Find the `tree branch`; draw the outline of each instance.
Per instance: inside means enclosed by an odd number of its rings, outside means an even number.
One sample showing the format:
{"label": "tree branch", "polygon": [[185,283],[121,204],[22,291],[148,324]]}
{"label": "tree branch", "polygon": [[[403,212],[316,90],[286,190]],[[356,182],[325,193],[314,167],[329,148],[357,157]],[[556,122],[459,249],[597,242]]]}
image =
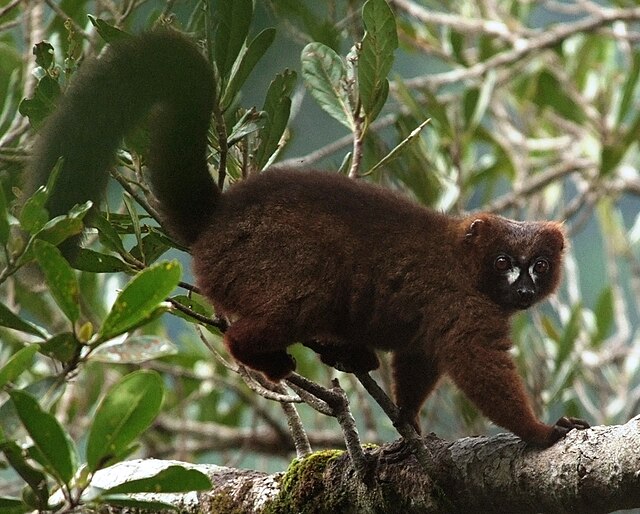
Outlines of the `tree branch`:
{"label": "tree branch", "polygon": [[637,21],[640,17],[640,7],[624,9],[601,9],[591,15],[571,23],[565,23],[546,27],[537,36],[518,39],[513,48],[503,51],[484,61],[475,64],[469,67],[407,80],[404,83],[405,87],[414,88],[428,87],[434,89],[453,83],[479,78],[484,75],[490,70],[514,63],[537,51],[551,47],[578,33],[589,32],[616,21]]}
{"label": "tree branch", "polygon": [[493,20],[473,19],[468,17],[430,10],[425,9],[424,7],[409,0],[392,0],[392,5],[404,11],[409,15],[417,19],[426,24],[434,24],[447,26],[466,34],[472,34],[479,33],[484,34],[502,39],[512,44],[516,43],[520,39],[514,32],[513,28],[502,22],[497,20]]}
{"label": "tree branch", "polygon": [[[588,514],[640,507],[640,420],[639,416],[621,426],[598,427],[573,432],[550,448],[543,450],[531,448],[510,433],[490,437],[470,437],[451,442],[431,436],[425,441],[433,458],[434,486],[411,454],[398,458],[398,442],[366,450],[367,459],[376,461],[373,487],[363,492],[360,481],[354,477],[351,461],[339,455],[314,454],[292,465],[286,473],[272,475],[249,470],[240,470],[210,465],[184,465],[205,472],[212,480],[213,490],[197,495],[153,495],[153,499],[170,502],[187,512],[220,512],[220,505],[225,505],[225,511],[259,512],[268,507],[274,512],[346,512],[367,512],[456,513],[478,512],[491,513],[517,512],[521,514],[545,512],[578,512]],[[176,462],[156,461],[128,461],[98,472],[91,485],[106,489],[123,481],[149,475]]]}
{"label": "tree branch", "polygon": [[[179,433],[188,437],[189,444],[185,444],[185,451],[192,454],[199,454],[216,451],[235,452],[241,449],[246,450],[266,456],[278,456],[289,459],[296,450],[295,443],[292,437],[283,438],[281,433],[270,426],[263,425],[256,427],[233,427],[211,422],[201,422],[193,420],[175,418],[163,415],[154,422],[157,427],[170,433]],[[310,430],[306,432],[309,444],[318,449],[345,448],[344,440],[339,431],[333,430]],[[173,454],[175,448],[158,443],[157,451],[154,455],[160,457]]]}
{"label": "tree branch", "polygon": [[359,436],[354,419],[350,411],[348,398],[339,383],[338,379],[334,379],[332,389],[324,388],[296,373],[292,373],[287,379],[287,382],[307,391],[307,392],[320,399],[331,409],[331,415],[336,418],[342,430],[344,437],[347,450],[355,471],[361,481],[368,480],[368,468],[364,454],[362,450]]}

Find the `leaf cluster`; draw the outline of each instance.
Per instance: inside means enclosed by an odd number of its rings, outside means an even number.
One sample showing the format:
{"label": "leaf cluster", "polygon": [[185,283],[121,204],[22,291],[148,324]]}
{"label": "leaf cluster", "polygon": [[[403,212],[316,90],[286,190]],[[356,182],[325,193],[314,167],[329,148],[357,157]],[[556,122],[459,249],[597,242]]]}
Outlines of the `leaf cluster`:
{"label": "leaf cluster", "polygon": [[[25,288],[20,297],[10,296],[0,302],[0,333],[9,336],[2,345],[2,354],[10,357],[0,365],[0,411],[0,449],[7,463],[25,483],[22,498],[0,498],[0,511],[63,510],[83,504],[107,503],[154,507],[129,494],[144,492],[176,492],[209,488],[211,482],[201,473],[174,466],[144,480],[130,481],[103,492],[89,487],[94,473],[139,451],[142,437],[164,407],[165,386],[158,372],[135,368],[143,363],[176,355],[179,347],[165,337],[144,334],[163,314],[170,312],[194,324],[203,323],[218,334],[210,309],[201,306],[195,286],[180,282],[183,274],[179,261],[160,259],[170,248],[182,249],[158,226],[149,193],[136,174],[146,158],[144,138],[134,137],[114,176],[125,188],[122,212],[100,212],[88,202],[75,207],[67,214],[51,219],[45,205],[57,179],[61,162],[53,169],[48,183],[26,198],[20,190],[0,188],[0,242],[3,252],[0,268],[0,287],[5,289],[28,273],[43,281],[47,296]],[[278,74],[267,91],[264,110],[245,109],[239,105],[241,87],[274,40],[275,29],[266,29],[252,39],[248,37],[254,9],[251,0],[220,4],[210,12],[195,11],[194,26],[215,43],[210,56],[219,82],[212,140],[221,187],[227,170],[236,178],[265,166],[278,153],[289,117],[295,72]],[[116,363],[121,369],[114,384],[98,383],[92,401],[93,411],[85,433],[86,445],[78,445],[78,432],[65,426],[55,417],[71,378],[103,363]],[[74,66],[67,61],[65,71],[56,63],[53,44],[45,42],[35,45],[38,81],[33,95],[22,100],[19,111],[36,131],[54,107],[66,80],[71,82]],[[92,15],[89,20],[106,43],[129,36],[127,31]],[[69,261],[56,246],[77,237],[86,230],[94,244],[81,247]],[[118,294],[105,306],[101,288],[107,274],[126,279]],[[79,36],[70,23],[66,26],[69,41]],[[189,297],[175,293],[179,283],[189,291]],[[20,442],[28,434],[29,443]]]}

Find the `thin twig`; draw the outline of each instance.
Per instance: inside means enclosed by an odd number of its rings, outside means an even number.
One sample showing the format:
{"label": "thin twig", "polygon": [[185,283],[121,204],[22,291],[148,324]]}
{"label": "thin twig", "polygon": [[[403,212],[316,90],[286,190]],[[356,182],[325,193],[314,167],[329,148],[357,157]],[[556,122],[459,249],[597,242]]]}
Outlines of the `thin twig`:
{"label": "thin twig", "polygon": [[[276,163],[271,166],[271,169],[302,168],[308,168],[336,153],[352,145],[354,137],[353,134],[348,134],[332,142],[317,150],[303,156],[294,157]],[[369,130],[378,130],[393,125],[398,119],[398,113],[391,113],[378,119],[370,125]],[[403,110],[400,114],[404,114]]]}
{"label": "thin twig", "polygon": [[[159,361],[153,361],[150,365],[151,368],[168,374],[172,376],[186,378],[202,382],[204,380],[213,382],[214,388],[225,388],[231,391],[245,404],[251,406],[251,409],[284,441],[289,441],[289,435],[287,431],[276,417],[267,409],[257,401],[259,397],[248,392],[245,387],[240,387],[238,382],[214,372],[203,377],[203,375],[184,368],[178,367]],[[205,389],[201,395],[210,394]],[[190,399],[198,398],[197,394]]]}
{"label": "thin twig", "polygon": [[494,20],[480,20],[462,16],[426,9],[422,6],[408,0],[392,0],[392,5],[404,11],[411,16],[426,24],[435,24],[450,27],[465,34],[472,34],[479,33],[499,38],[512,44],[516,44],[520,38],[514,31],[514,28],[500,21]]}
{"label": "thin twig", "polygon": [[322,400],[315,395],[311,393],[306,389],[295,384],[288,378],[286,381],[289,388],[290,388],[308,405],[317,412],[329,417],[333,417],[332,409]]}
{"label": "thin twig", "polygon": [[557,181],[562,178],[573,173],[579,173],[592,168],[594,163],[590,160],[581,158],[568,162],[561,162],[557,165],[543,172],[533,175],[518,191],[513,191],[498,198],[486,206],[486,210],[494,212],[501,211],[516,206],[525,198],[542,189],[552,183]]}
{"label": "thin twig", "polygon": [[238,372],[248,386],[253,390],[265,398],[282,403],[304,403],[303,399],[296,395],[290,395],[286,393],[283,388],[275,388],[273,383],[267,380],[262,373],[250,369],[242,365],[238,365]]}
{"label": "thin twig", "polygon": [[22,2],[22,0],[13,0],[5,6],[0,9],[0,18],[4,16],[5,15]]}
{"label": "thin twig", "polygon": [[222,191],[224,187],[224,183],[226,178],[227,158],[229,149],[228,142],[227,128],[223,113],[220,108],[220,106],[217,101],[214,104],[213,115],[215,122],[215,128],[217,135],[219,149],[218,180],[217,184],[219,189]]}
{"label": "thin twig", "polygon": [[45,0],[45,2],[63,21],[71,23],[75,31],[88,41],[91,41],[89,34],[79,25],[60,7],[56,1],[52,0]]}
{"label": "thin twig", "polygon": [[139,191],[131,185],[132,181],[131,181],[115,169],[111,169],[110,172],[111,177],[115,179],[121,186],[126,191],[134,198],[136,202],[144,208],[147,212],[156,222],[161,223],[161,218],[157,210],[151,206],[151,205]]}
{"label": "thin twig", "polygon": [[385,166],[389,162],[416,137],[419,135],[422,130],[432,119],[428,118],[411,131],[409,135],[397,145],[381,159],[371,168],[367,171],[361,174],[360,176],[366,176],[371,174],[380,168]]}
{"label": "thin twig", "polygon": [[199,327],[195,328],[201,340],[219,362],[227,369],[239,375],[249,388],[261,396],[267,399],[283,403],[303,403],[303,399],[298,396],[277,393],[267,388],[261,383],[262,377],[258,372],[254,372],[236,363],[232,363],[225,359],[209,341]]}
{"label": "thin twig", "polygon": [[[287,418],[287,422],[289,429],[289,433],[293,440],[296,451],[296,455],[299,460],[311,454],[312,450],[308,437],[297,409],[292,402],[281,402],[280,404]],[[280,394],[286,395],[285,387],[281,384],[274,384],[274,391]]]}
{"label": "thin twig", "polygon": [[183,305],[177,301],[171,298],[167,298],[167,300],[173,307],[194,319],[206,325],[214,327],[220,330],[226,329],[227,325],[225,321],[219,318],[211,318],[198,313],[191,309]]}
{"label": "thin twig", "polygon": [[403,423],[399,421],[399,411],[397,407],[383,390],[379,386],[368,373],[355,373],[356,377],[392,421],[398,432],[407,443],[424,470],[429,474],[432,469],[433,457],[428,450],[421,437],[409,423]]}
{"label": "thin twig", "polygon": [[593,31],[605,25],[618,21],[635,21],[640,19],[640,7],[625,9],[602,9],[592,15],[574,22],[561,24],[545,27],[541,33],[528,39],[519,39],[513,48],[496,54],[490,58],[469,67],[406,80],[403,86],[411,88],[420,88],[425,87],[436,89],[446,85],[478,78],[484,76],[489,70],[499,68],[519,61],[537,51],[554,46],[576,34]]}
{"label": "thin twig", "polygon": [[[360,167],[362,160],[363,144],[363,140],[365,136],[365,120],[363,115],[357,112],[354,117],[354,125],[353,146],[351,158],[351,165],[348,174],[349,178],[354,179],[360,177]],[[357,111],[361,111],[359,107]]]}
{"label": "thin twig", "polygon": [[323,400],[332,409],[332,415],[336,418],[342,429],[348,453],[355,471],[362,481],[366,483],[368,475],[368,466],[365,454],[362,448],[359,436],[354,419],[350,411],[348,399],[344,391],[341,387],[337,379],[334,379],[332,389],[327,389],[307,379],[296,373],[293,373],[286,378],[288,383],[304,389],[315,396]]}

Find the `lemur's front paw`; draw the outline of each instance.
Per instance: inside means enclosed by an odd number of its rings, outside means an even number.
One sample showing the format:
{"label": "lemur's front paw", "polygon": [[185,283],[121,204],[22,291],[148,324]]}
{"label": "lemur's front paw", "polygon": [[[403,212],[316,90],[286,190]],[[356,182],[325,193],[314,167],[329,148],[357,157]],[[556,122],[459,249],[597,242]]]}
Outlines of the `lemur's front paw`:
{"label": "lemur's front paw", "polygon": [[590,428],[589,423],[579,418],[567,417],[563,416],[556,421],[548,438],[548,445],[550,446],[567,435],[571,430],[576,429],[581,430]]}

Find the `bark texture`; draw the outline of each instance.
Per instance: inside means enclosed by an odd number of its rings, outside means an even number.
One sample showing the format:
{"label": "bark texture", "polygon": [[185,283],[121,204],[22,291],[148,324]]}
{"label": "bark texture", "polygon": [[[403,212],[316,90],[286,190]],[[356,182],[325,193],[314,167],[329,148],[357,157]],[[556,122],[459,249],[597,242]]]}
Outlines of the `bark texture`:
{"label": "bark texture", "polygon": [[[405,444],[399,441],[382,446],[364,448],[369,470],[366,483],[356,477],[346,452],[339,450],[317,452],[302,460],[294,460],[287,471],[271,475],[255,471],[234,469],[209,465],[188,465],[207,473],[215,487],[208,493],[178,495],[154,495],[155,499],[168,501],[186,512],[247,513],[425,513],[446,512],[517,513],[562,512],[598,513],[640,507],[640,415],[622,426],[596,427],[581,431],[573,431],[563,440],[544,451],[530,448],[509,433],[491,437],[472,437],[450,442],[429,435],[424,440],[432,457],[431,478],[426,475]],[[101,471],[94,479],[94,485],[106,487],[133,477],[147,476],[158,470],[157,466],[169,465],[175,462],[148,460],[123,463]]]}

